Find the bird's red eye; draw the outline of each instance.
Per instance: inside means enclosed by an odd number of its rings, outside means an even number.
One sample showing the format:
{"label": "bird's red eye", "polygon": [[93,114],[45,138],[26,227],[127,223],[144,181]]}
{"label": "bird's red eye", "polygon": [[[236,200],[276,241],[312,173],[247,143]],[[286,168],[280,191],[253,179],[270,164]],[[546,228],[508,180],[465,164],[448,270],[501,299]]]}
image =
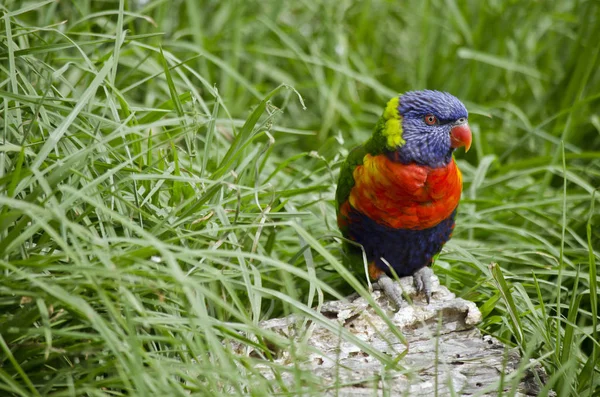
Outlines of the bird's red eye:
{"label": "bird's red eye", "polygon": [[431,125],[437,124],[437,119],[434,115],[430,114],[429,114],[425,116],[424,120],[426,124]]}

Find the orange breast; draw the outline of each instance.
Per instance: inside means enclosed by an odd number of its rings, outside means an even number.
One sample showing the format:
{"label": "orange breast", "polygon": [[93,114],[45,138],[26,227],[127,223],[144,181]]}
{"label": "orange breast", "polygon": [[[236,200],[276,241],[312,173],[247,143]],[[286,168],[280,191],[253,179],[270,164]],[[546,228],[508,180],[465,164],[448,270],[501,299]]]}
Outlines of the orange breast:
{"label": "orange breast", "polygon": [[457,207],[462,189],[462,176],[453,159],[445,168],[433,168],[413,164],[405,165],[393,162],[384,155],[372,156],[368,154],[364,158],[363,165],[356,167],[353,174],[355,184],[351,191],[349,199],[350,205],[377,222],[394,228],[423,229],[433,227],[448,217]]}

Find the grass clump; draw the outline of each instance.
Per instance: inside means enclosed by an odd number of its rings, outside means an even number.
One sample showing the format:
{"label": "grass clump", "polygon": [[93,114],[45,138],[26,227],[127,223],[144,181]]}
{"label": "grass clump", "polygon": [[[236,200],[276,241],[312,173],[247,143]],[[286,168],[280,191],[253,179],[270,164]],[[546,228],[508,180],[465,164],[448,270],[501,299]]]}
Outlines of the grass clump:
{"label": "grass clump", "polygon": [[[524,5],[511,2],[347,2],[283,3],[279,2],[111,1],[11,2],[2,6],[0,53],[1,134],[0,139],[0,389],[6,395],[199,395],[323,393],[322,381],[301,367],[307,347],[260,329],[259,321],[293,312],[322,324],[330,324],[312,308],[362,285],[340,263],[333,199],[338,169],[349,148],[367,138],[387,98],[401,91],[424,88],[447,90],[467,102],[476,150],[459,159],[466,186],[455,233],[436,266],[436,274],[455,292],[478,303],[485,317],[481,328],[541,363],[550,375],[548,385],[562,396],[589,396],[599,392],[597,271],[600,241],[597,188],[600,184],[600,142],[599,5],[591,1],[563,1]],[[396,371],[395,360],[344,333],[347,338]],[[297,359],[292,367],[282,367],[274,360],[281,349],[289,349]],[[257,365],[267,366],[273,379],[264,378]],[[295,377],[294,387],[283,382],[285,374]]]}

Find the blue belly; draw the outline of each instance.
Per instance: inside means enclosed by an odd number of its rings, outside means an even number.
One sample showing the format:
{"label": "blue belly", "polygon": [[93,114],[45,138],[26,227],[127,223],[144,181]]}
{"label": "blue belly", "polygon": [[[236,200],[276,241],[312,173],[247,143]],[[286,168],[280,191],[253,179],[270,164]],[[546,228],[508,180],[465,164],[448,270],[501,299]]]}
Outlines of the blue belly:
{"label": "blue belly", "polygon": [[365,250],[369,262],[374,261],[377,266],[389,274],[388,266],[381,260],[382,256],[393,268],[399,277],[409,276],[421,268],[431,264],[434,256],[440,252],[443,246],[450,238],[455,224],[454,219],[456,214],[456,210],[447,218],[434,227],[422,230],[396,229],[381,225],[359,212],[353,209],[348,224],[348,238],[361,244]]}

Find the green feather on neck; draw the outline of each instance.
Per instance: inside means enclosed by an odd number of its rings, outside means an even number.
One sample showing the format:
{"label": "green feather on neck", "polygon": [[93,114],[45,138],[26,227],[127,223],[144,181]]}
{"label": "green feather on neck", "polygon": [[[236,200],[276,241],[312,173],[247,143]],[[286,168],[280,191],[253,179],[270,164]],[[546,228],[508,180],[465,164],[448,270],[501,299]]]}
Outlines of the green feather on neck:
{"label": "green feather on neck", "polygon": [[389,100],[383,113],[376,125],[375,129],[372,136],[366,144],[368,152],[373,153],[380,153],[387,149],[388,150],[395,150],[396,148],[404,145],[405,141],[402,136],[402,118],[399,112],[399,95]]}

